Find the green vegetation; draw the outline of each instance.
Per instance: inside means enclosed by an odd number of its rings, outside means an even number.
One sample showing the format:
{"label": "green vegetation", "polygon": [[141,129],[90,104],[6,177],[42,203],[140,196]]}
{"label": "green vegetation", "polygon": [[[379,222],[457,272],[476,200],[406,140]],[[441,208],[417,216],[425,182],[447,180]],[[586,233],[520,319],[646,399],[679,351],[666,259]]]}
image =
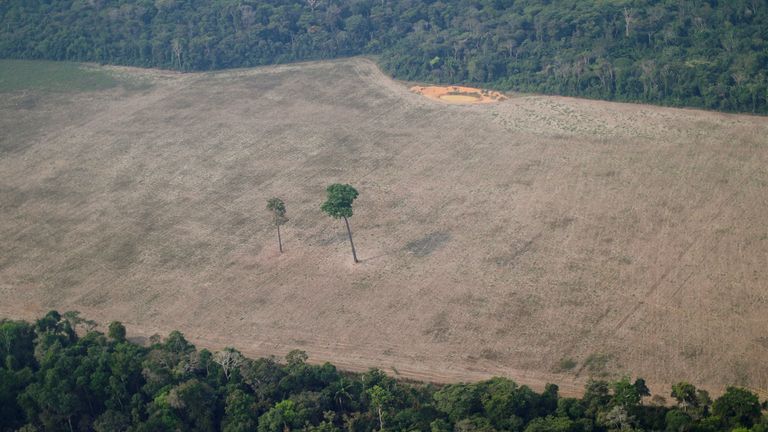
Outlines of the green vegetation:
{"label": "green vegetation", "polygon": [[284,202],[279,198],[270,198],[267,204],[267,208],[272,214],[273,218],[273,222],[277,229],[278,240],[279,248],[279,252],[282,253],[283,252],[281,236],[280,231],[280,226],[283,225],[289,221],[286,215],[286,208]]}
{"label": "green vegetation", "polygon": [[321,210],[330,216],[336,219],[344,219],[351,247],[354,263],[360,262],[357,257],[348,218],[353,216],[353,212],[352,205],[354,201],[358,196],[358,191],[348,184],[332,184],[326,188],[327,196],[327,200],[321,206]]}
{"label": "green vegetation", "polygon": [[92,322],[80,319],[76,313],[59,314],[54,310],[34,323],[0,320],[0,431],[24,430],[75,431],[157,431],[162,430],[279,432],[289,430],[324,432],[385,430],[400,431],[652,431],[768,431],[768,420],[756,396],[745,389],[731,388],[713,402],[705,392],[685,382],[674,386],[671,395],[677,403],[673,407],[643,401],[650,394],[643,380],[590,381],[581,399],[560,397],[557,386],[549,384],[541,394],[503,377],[477,383],[440,386],[398,382],[375,369],[363,374],[339,372],[332,364],[307,365],[307,354],[297,350],[288,354],[283,365],[272,359],[248,359],[231,347],[216,353],[196,349],[177,331],[162,340],[154,336],[149,347],[138,346],[125,338],[125,327],[116,321],[109,325],[109,337],[92,330]]}
{"label": "green vegetation", "polygon": [[556,372],[564,372],[569,371],[575,368],[577,364],[573,359],[569,358],[564,358],[559,361],[556,370]]}
{"label": "green vegetation", "polygon": [[584,361],[584,365],[587,369],[592,375],[601,376],[606,374],[606,369],[608,364],[611,359],[611,355],[593,353],[587,357]]}
{"label": "green vegetation", "polygon": [[163,1],[131,0],[7,0],[0,3],[0,58],[84,61],[187,70],[207,70],[366,54],[380,55],[381,66],[398,78],[418,81],[483,84],[501,89],[748,112],[768,113],[768,4],[763,0],[563,0],[556,2],[536,0],[448,0],[416,2],[405,0],[280,0]]}
{"label": "green vegetation", "polygon": [[57,92],[100,90],[116,87],[119,83],[114,77],[105,71],[94,68],[88,68],[76,63],[66,62],[37,62],[21,60],[0,60],[0,92],[9,92],[27,90],[37,90]]}

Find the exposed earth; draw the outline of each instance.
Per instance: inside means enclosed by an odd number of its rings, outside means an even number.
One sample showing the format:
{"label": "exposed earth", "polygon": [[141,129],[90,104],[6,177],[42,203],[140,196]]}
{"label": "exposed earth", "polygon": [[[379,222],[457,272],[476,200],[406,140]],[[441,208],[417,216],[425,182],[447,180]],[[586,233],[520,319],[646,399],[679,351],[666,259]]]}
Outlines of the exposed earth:
{"label": "exposed earth", "polygon": [[[194,342],[209,347],[233,346],[251,355],[283,354],[294,348],[306,350],[314,361],[330,361],[349,369],[380,368],[396,376],[445,382],[504,375],[540,390],[545,382],[557,382],[565,394],[577,394],[589,377],[643,376],[660,395],[668,396],[669,383],[686,380],[714,391],[735,384],[764,390],[768,384],[768,118],[544,96],[520,96],[485,104],[439,104],[386,77],[367,59],[352,59],[220,72],[186,74],[126,68],[89,66],[81,73],[100,78],[98,89],[56,83],[55,70],[45,86],[17,81],[0,91],[0,316],[34,318],[48,309],[75,310],[98,321],[123,320],[130,334],[147,336],[179,329]],[[360,191],[351,222],[361,263],[353,264],[342,222],[328,218],[320,210],[327,184],[350,183]],[[285,201],[291,221],[283,228],[285,253],[280,255],[265,201],[276,195]],[[14,63],[2,62],[0,77],[14,73]]]}
{"label": "exposed earth", "polygon": [[470,87],[460,86],[412,86],[411,91],[431,99],[453,104],[479,104],[499,102],[508,98],[500,92]]}

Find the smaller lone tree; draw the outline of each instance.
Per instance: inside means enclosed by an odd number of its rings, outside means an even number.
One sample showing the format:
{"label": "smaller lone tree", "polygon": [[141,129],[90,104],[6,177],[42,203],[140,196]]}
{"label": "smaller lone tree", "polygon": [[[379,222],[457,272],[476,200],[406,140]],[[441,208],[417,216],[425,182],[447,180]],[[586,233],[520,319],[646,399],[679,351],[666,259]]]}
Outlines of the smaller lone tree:
{"label": "smaller lone tree", "polygon": [[273,220],[275,225],[277,229],[279,249],[280,253],[283,252],[280,229],[280,226],[284,224],[289,220],[286,216],[286,210],[284,202],[280,199],[275,197],[268,200],[267,209],[272,212],[273,216]]}
{"label": "smaller lone tree", "polygon": [[359,262],[357,258],[350,227],[348,220],[353,214],[352,204],[359,194],[353,187],[347,184],[331,184],[326,190],[327,194],[327,198],[326,202],[322,204],[321,209],[330,216],[336,219],[344,219],[352,251],[353,258],[355,263]]}

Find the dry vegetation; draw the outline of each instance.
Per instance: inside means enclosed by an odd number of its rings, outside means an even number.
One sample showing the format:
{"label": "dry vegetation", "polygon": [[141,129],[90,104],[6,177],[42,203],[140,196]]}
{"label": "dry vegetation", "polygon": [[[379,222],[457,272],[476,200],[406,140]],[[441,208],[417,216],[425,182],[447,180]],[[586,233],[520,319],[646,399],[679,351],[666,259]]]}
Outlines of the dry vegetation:
{"label": "dry vegetation", "polygon": [[[117,68],[108,69],[116,77],[144,83],[85,92],[8,89],[0,102],[0,315],[31,318],[48,309],[78,310],[92,319],[125,321],[130,332],[147,335],[179,328],[195,342],[210,346],[234,345],[250,355],[277,354],[304,348],[315,361],[329,360],[352,369],[376,366],[407,377],[447,381],[505,374],[524,383],[559,382],[567,393],[576,392],[587,376],[639,375],[658,385],[684,379],[715,389],[731,383],[768,388],[768,193],[768,118],[528,95],[489,105],[446,105],[431,101],[386,78],[367,60],[357,59],[205,74],[177,74]],[[333,182],[351,182],[361,193],[351,222],[362,264],[352,265],[342,225],[320,213],[325,186]],[[274,195],[285,199],[291,221],[284,228],[285,253],[280,256],[265,201]]]}

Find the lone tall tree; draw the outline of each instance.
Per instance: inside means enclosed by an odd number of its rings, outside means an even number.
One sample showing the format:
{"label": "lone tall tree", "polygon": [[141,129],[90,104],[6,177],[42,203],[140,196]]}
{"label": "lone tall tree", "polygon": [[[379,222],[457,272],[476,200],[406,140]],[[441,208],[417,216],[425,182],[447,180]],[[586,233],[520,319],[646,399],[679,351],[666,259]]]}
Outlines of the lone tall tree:
{"label": "lone tall tree", "polygon": [[283,253],[280,230],[280,226],[284,224],[289,220],[286,216],[286,210],[284,202],[278,198],[272,198],[268,200],[267,209],[273,213],[273,217],[274,223],[277,228],[278,239],[279,249],[280,253]]}
{"label": "lone tall tree", "polygon": [[344,219],[352,251],[353,257],[355,263],[359,262],[357,258],[350,227],[348,220],[353,214],[352,203],[358,196],[358,192],[351,186],[347,184],[332,184],[326,189],[327,193],[327,198],[326,202],[322,204],[321,209],[330,216],[336,219]]}

